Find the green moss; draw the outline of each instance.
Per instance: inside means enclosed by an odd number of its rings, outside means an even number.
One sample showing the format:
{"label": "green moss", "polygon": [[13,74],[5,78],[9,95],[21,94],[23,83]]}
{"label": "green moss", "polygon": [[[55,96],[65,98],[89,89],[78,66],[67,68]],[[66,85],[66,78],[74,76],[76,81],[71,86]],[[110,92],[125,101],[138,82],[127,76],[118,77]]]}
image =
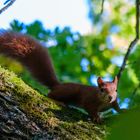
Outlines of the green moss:
{"label": "green moss", "polygon": [[27,85],[19,78],[13,73],[0,67],[0,91],[4,91],[6,97],[7,96],[8,96],[16,102],[19,106],[33,121],[43,124],[44,127],[47,128],[48,132],[56,136],[61,137],[61,139],[67,139],[78,140],[76,139],[83,140],[97,140],[95,139],[99,140],[104,138],[106,133],[106,127],[103,125],[98,126],[89,121],[87,121],[87,116],[73,109],[66,108],[61,106],[50,99],[40,94]]}

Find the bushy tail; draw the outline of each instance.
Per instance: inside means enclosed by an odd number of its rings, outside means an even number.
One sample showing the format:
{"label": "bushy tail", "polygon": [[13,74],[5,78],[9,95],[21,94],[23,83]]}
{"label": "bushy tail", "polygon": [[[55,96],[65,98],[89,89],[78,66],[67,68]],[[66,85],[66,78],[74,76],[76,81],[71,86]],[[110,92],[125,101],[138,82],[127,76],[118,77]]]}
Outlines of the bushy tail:
{"label": "bushy tail", "polygon": [[31,73],[38,81],[47,86],[50,88],[52,88],[59,83],[55,74],[53,66],[51,62],[50,57],[48,53],[47,48],[44,48],[42,44],[41,44],[37,41],[29,36],[18,33],[5,31],[1,31],[0,34],[0,53],[7,55],[18,60],[24,65],[28,68]]}

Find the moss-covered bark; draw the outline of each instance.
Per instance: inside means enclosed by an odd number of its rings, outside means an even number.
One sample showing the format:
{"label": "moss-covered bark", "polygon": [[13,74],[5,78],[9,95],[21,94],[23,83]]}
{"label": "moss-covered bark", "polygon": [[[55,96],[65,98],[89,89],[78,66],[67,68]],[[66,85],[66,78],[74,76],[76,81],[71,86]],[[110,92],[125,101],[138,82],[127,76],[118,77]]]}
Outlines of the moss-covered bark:
{"label": "moss-covered bark", "polygon": [[22,139],[37,139],[42,138],[46,139],[75,140],[97,140],[104,139],[106,135],[106,125],[97,125],[87,120],[87,116],[73,109],[63,107],[55,103],[55,102],[40,94],[27,85],[19,78],[11,72],[0,67],[0,108],[1,112],[0,117],[0,127],[1,125],[0,132],[1,137],[6,139],[7,137]]}

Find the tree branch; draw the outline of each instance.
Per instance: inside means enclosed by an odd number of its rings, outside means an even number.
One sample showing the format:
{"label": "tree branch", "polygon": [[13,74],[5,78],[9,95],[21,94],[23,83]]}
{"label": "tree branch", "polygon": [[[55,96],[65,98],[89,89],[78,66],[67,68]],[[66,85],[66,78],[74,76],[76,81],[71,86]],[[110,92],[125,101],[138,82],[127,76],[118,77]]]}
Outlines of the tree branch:
{"label": "tree branch", "polygon": [[105,0],[102,0],[102,2],[100,14],[102,14],[104,9],[104,4]]}
{"label": "tree branch", "polygon": [[1,9],[0,10],[0,14],[9,8],[16,0],[11,0],[8,4]]}
{"label": "tree branch", "polygon": [[139,0],[136,0],[136,23],[135,28],[136,36],[132,42],[130,44],[124,58],[123,62],[117,75],[118,79],[119,82],[120,79],[123,71],[124,71],[126,64],[127,61],[130,54],[130,53],[138,41],[139,39],[139,21],[140,11],[139,7],[140,3]]}
{"label": "tree branch", "polygon": [[136,88],[135,88],[132,94],[133,98],[136,94],[136,93],[138,90],[140,86],[140,81],[138,85]]}
{"label": "tree branch", "polygon": [[134,87],[136,88],[134,89],[131,96],[130,97],[131,100],[130,101],[129,106],[132,106],[133,102],[134,99],[137,92],[140,87],[140,81],[137,86],[138,87]]}

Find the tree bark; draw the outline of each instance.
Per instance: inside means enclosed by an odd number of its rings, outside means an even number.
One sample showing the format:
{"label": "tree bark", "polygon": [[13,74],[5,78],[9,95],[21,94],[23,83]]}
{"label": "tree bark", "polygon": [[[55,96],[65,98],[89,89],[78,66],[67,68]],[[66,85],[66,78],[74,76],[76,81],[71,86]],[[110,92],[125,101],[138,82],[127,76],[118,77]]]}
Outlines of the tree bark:
{"label": "tree bark", "polygon": [[0,67],[0,139],[3,140],[29,140],[33,139],[38,140],[91,140],[100,140],[105,138],[106,134],[106,125],[97,125],[92,122],[88,120],[88,116],[74,109],[63,107],[57,104],[53,101],[42,95],[37,92],[24,83],[21,79],[17,78],[16,75]]}

